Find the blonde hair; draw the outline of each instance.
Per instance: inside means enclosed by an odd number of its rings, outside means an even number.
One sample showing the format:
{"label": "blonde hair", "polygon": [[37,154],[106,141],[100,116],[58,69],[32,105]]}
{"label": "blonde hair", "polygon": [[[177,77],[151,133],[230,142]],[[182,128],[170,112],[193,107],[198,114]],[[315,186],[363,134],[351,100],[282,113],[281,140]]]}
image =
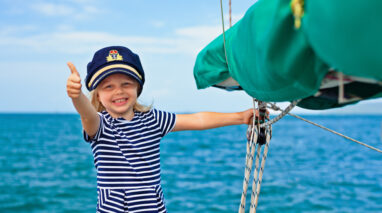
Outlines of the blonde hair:
{"label": "blonde hair", "polygon": [[[102,104],[98,99],[97,94],[97,88],[94,89],[94,90],[90,92],[90,97],[91,103],[96,110],[97,112],[101,112],[106,110],[104,106]],[[152,105],[148,106],[143,105],[138,102],[138,100],[137,100],[134,105],[133,108],[134,111],[139,112],[149,112],[152,107]]]}

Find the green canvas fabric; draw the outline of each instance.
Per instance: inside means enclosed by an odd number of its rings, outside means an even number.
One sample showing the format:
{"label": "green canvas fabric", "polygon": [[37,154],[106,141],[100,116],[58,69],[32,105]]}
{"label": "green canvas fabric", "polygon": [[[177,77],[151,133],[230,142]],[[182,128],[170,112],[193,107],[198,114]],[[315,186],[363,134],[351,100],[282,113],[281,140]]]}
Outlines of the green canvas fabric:
{"label": "green canvas fabric", "polygon": [[[382,18],[377,19],[378,15],[378,9],[372,8],[373,21],[362,24],[372,23],[372,25],[360,29],[368,28],[366,32],[376,34],[371,36],[372,42],[366,46],[363,45],[367,43],[362,32],[352,29],[352,25],[356,28],[363,21],[351,22],[353,18],[353,11],[358,9],[354,5],[363,6],[363,13],[357,12],[358,16],[367,15],[365,7],[369,7],[369,2],[365,3],[353,1],[353,5],[346,0],[322,0],[318,1],[310,0],[305,0],[305,13],[302,19],[302,25],[300,29],[294,29],[294,19],[290,6],[290,0],[259,0],[248,10],[243,18],[232,27],[226,31],[226,47],[228,64],[225,57],[223,35],[221,35],[214,40],[198,54],[194,69],[194,75],[196,83],[198,89],[205,88],[216,84],[230,77],[234,78],[250,96],[263,101],[290,101],[310,97],[317,92],[323,78],[330,68],[340,69],[345,74],[382,80],[382,39],[381,24],[377,24]],[[336,10],[340,8],[341,4],[347,5],[341,11],[340,19],[330,22],[331,19],[336,19]],[[382,1],[372,0],[372,7],[378,7],[382,12]],[[320,99],[320,105],[327,107]],[[334,107],[343,105],[330,104]],[[363,35],[352,35],[358,33]],[[349,34],[350,29],[353,34]],[[310,99],[309,103],[314,103]]]}
{"label": "green canvas fabric", "polygon": [[382,81],[382,0],[369,0],[365,1],[353,0],[305,0],[305,14],[302,19],[302,26],[301,30],[305,33],[307,39],[317,55],[328,64],[332,67],[341,71],[347,75],[371,78]]}
{"label": "green canvas fabric", "polygon": [[206,88],[226,79],[229,75],[234,78],[249,95],[263,101],[288,101],[301,98],[306,97],[315,93],[319,87],[321,81],[328,69],[326,65],[316,56],[306,40],[302,31],[293,29],[294,20],[290,10],[289,1],[283,0],[260,0],[250,8],[242,19],[226,32],[226,46],[229,69],[226,63],[224,49],[223,35],[219,36],[200,52],[197,58],[194,70],[194,74],[198,88]]}

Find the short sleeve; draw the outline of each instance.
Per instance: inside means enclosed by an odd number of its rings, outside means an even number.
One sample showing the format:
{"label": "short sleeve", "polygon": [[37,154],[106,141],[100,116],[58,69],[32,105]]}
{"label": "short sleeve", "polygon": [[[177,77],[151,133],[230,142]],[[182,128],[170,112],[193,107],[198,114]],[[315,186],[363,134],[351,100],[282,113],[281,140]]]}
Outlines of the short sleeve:
{"label": "short sleeve", "polygon": [[163,137],[167,134],[175,127],[176,119],[176,114],[159,110],[155,109],[153,109],[153,112],[156,119],[158,123],[158,125]]}
{"label": "short sleeve", "polygon": [[98,138],[99,140],[101,134],[102,134],[104,127],[104,116],[100,113],[98,113],[98,114],[100,118],[100,122],[99,127],[94,137],[92,138],[84,131],[86,130],[83,130],[83,134],[84,138],[85,141],[91,143],[97,141],[98,141]]}

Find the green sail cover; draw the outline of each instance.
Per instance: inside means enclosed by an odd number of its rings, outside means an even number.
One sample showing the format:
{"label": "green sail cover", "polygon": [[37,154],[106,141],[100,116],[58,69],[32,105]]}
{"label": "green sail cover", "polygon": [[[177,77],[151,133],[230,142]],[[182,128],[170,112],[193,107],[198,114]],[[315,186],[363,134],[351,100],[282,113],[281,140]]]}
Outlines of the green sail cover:
{"label": "green sail cover", "polygon": [[[382,0],[370,0],[366,2],[351,0],[319,0],[305,0],[305,11],[300,29],[294,29],[294,20],[289,1],[285,0],[259,0],[246,12],[245,16],[225,33],[226,43],[227,63],[224,48],[223,34],[214,40],[198,54],[194,70],[194,75],[198,89],[212,86],[230,77],[236,80],[249,95],[263,101],[290,101],[310,97],[318,91],[322,80],[330,68],[341,70],[344,74],[375,79],[381,81],[382,75],[382,20]],[[319,108],[314,106],[314,99],[310,98],[308,103],[301,102],[300,105],[306,108],[321,109],[342,106],[335,103],[323,104],[321,99]],[[369,97],[379,97],[382,91],[380,86],[378,94]]]}
{"label": "green sail cover", "polygon": [[375,79],[381,81],[382,77],[382,0],[369,0],[365,1],[353,0],[305,0],[305,14],[302,20],[303,25],[301,29],[305,34],[316,54],[318,56],[333,68],[343,71],[345,74]]}

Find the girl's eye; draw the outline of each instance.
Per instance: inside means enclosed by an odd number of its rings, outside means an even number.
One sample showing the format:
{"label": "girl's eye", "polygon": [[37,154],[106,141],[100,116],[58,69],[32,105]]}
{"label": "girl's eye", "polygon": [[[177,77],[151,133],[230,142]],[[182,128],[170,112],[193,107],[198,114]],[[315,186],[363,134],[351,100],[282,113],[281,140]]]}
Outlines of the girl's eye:
{"label": "girl's eye", "polygon": [[125,82],[121,85],[125,86],[129,86],[130,84],[130,82]]}

